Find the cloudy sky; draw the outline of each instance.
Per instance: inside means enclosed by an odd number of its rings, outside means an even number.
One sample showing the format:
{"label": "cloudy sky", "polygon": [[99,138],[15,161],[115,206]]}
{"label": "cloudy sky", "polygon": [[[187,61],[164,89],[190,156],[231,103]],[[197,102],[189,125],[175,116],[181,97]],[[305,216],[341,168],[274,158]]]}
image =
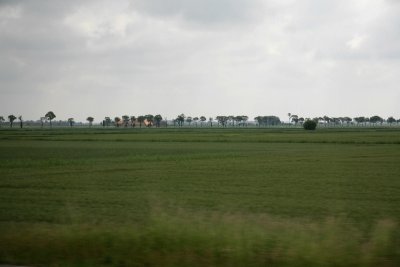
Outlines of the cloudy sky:
{"label": "cloudy sky", "polygon": [[288,112],[307,117],[328,115],[333,116],[368,116],[375,115],[400,117],[400,0],[202,0],[60,1],[53,0],[41,1],[0,0],[0,115],[23,115],[25,119],[37,119],[50,110],[55,111],[58,120],[73,117],[78,121],[92,115],[98,121],[107,116],[155,114],[159,113],[171,119],[181,113],[192,116],[241,115],[277,115],[285,120]]}

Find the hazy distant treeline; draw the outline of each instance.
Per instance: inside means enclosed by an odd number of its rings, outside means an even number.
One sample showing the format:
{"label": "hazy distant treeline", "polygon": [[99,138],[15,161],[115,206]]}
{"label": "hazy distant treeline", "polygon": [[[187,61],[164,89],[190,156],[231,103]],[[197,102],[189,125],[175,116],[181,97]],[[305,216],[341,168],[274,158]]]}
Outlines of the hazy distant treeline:
{"label": "hazy distant treeline", "polygon": [[277,116],[270,115],[268,116],[257,116],[250,120],[248,116],[244,115],[219,115],[215,117],[195,116],[187,116],[183,114],[178,115],[176,118],[168,119],[159,114],[155,115],[150,114],[137,116],[132,116],[126,115],[113,117],[106,117],[99,120],[95,123],[95,118],[90,116],[86,118],[86,122],[78,122],[73,118],[69,118],[62,120],[56,120],[57,116],[54,112],[50,111],[37,120],[30,120],[24,121],[21,115],[17,117],[12,114],[6,117],[0,116],[0,126],[6,126],[13,127],[16,122],[21,129],[25,126],[44,127],[50,127],[54,126],[61,127],[80,127],[78,126],[90,127],[94,124],[98,126],[107,127],[166,127],[170,126],[175,127],[239,127],[256,126],[260,127],[265,126],[280,126],[303,125],[304,121],[311,120],[315,121],[318,125],[327,127],[342,126],[375,126],[380,125],[390,126],[400,124],[400,119],[396,119],[392,116],[385,119],[376,115],[369,117],[362,116],[353,118],[349,117],[331,117],[327,116],[310,118],[288,113],[287,120],[282,120]]}

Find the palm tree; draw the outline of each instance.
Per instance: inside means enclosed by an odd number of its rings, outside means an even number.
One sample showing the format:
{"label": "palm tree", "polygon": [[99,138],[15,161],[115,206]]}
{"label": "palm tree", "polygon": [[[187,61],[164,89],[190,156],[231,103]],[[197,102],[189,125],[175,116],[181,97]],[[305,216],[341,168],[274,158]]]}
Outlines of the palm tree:
{"label": "palm tree", "polygon": [[142,125],[142,124],[145,120],[146,119],[145,116],[141,116],[143,115],[139,116],[138,117],[137,119],[138,121],[141,129]]}
{"label": "palm tree", "polygon": [[2,124],[5,120],[3,116],[0,116],[0,128]]}
{"label": "palm tree", "polygon": [[11,129],[13,127],[13,123],[16,118],[15,116],[11,114],[11,115],[8,116],[8,117],[10,124]]}
{"label": "palm tree", "polygon": [[52,120],[57,117],[56,116],[54,113],[55,112],[50,111],[46,113],[45,118],[49,120],[50,121],[50,125],[52,128]]}
{"label": "palm tree", "polygon": [[68,118],[68,122],[71,128],[73,126],[74,122],[74,118]]}
{"label": "palm tree", "polygon": [[156,114],[158,115],[154,116],[154,120],[156,121],[156,127],[160,127],[161,122],[163,118],[162,117],[160,114]]}
{"label": "palm tree", "polygon": [[22,130],[23,126],[23,119],[21,114],[18,118],[20,122],[20,127]]}
{"label": "palm tree", "polygon": [[121,118],[117,117],[115,117],[114,120],[116,127],[119,127],[119,124],[121,120]]}
{"label": "palm tree", "polygon": [[94,120],[94,118],[92,117],[87,117],[87,119],[86,119],[89,123],[89,127],[91,127]]}

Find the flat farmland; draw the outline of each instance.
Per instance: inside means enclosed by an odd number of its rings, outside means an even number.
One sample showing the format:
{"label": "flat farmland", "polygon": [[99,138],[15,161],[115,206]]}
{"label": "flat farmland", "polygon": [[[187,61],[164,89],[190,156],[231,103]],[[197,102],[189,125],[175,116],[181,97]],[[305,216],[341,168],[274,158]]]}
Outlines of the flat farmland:
{"label": "flat farmland", "polygon": [[400,260],[400,129],[379,128],[359,129],[348,128],[325,129],[309,132],[299,129],[232,128],[134,129],[54,129],[0,130],[0,263],[28,264],[38,266],[399,266]]}

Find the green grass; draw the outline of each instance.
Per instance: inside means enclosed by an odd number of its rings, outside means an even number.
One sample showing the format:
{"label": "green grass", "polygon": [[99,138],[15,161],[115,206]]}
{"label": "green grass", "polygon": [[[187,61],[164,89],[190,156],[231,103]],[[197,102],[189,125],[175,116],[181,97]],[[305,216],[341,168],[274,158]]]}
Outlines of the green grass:
{"label": "green grass", "polygon": [[400,129],[320,129],[314,133],[295,129],[171,129],[52,129],[0,130],[0,262],[49,266],[312,266],[400,266]]}

